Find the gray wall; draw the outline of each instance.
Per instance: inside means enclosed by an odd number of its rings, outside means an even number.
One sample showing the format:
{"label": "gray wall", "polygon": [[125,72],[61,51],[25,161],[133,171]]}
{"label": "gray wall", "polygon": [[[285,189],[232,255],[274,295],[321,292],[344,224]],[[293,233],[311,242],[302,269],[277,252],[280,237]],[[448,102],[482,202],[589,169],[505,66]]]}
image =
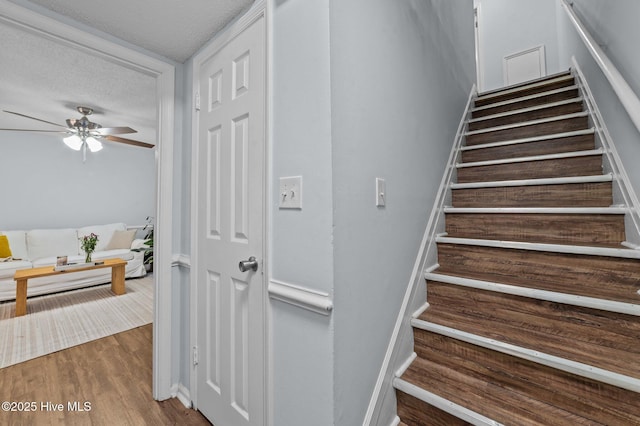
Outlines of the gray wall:
{"label": "gray wall", "polygon": [[[640,156],[640,133],[631,121],[608,81],[587,50],[568,19],[564,10],[558,5],[558,30],[561,60],[566,68],[570,66],[571,56],[575,56],[594,94],[596,101],[622,160],[635,192],[640,188],[640,169],[637,165],[637,160]],[[618,0],[611,2],[588,0],[574,0],[574,9],[591,34],[615,65],[636,94],[640,96],[640,57],[637,53],[640,39],[640,27],[636,21],[640,15],[640,2],[633,0]]]}
{"label": "gray wall", "polygon": [[573,0],[574,8],[597,42],[602,47],[635,92],[640,94],[640,55],[638,55],[638,43],[640,39],[640,27],[637,22],[640,15],[640,2],[633,0],[617,0],[613,2],[607,2],[600,0]]}
{"label": "gray wall", "polygon": [[[475,76],[472,1],[362,0],[347,1],[337,0],[331,2],[331,29],[332,137],[334,228],[334,304],[335,353],[334,382],[335,425],[354,425],[362,423],[412,270],[460,118]],[[383,208],[375,206],[375,177],[386,179],[387,205]]]}
{"label": "gray wall", "polygon": [[480,22],[479,29],[480,41],[481,63],[484,73],[484,81],[481,87],[483,92],[504,86],[503,73],[503,58],[508,55],[541,45],[545,45],[547,73],[551,74],[560,71],[558,57],[555,4],[556,0],[476,0],[480,5]]}
{"label": "gray wall", "polygon": [[[474,76],[472,10],[471,1],[453,3],[444,1],[354,1],[348,2],[287,0],[274,3],[273,48],[273,191],[277,191],[279,176],[303,175],[304,201],[301,211],[280,210],[272,205],[272,278],[330,293],[336,306],[331,317],[324,317],[278,302],[272,302],[274,391],[274,425],[354,425],[362,422],[411,270],[456,128]],[[374,177],[387,179],[388,207],[379,209],[374,204]]]}
{"label": "gray wall", "polygon": [[[275,0],[273,6],[272,181],[272,191],[277,194],[279,177],[299,175],[303,176],[303,210],[279,210],[276,204],[278,200],[275,196],[271,208],[271,275],[273,279],[333,294],[333,232],[331,103],[329,10],[330,0]],[[333,365],[334,359],[332,318],[316,314],[279,302],[272,302],[272,329],[274,425],[285,426],[293,425],[322,426],[333,424]]]}
{"label": "gray wall", "polygon": [[105,142],[103,151],[87,154],[87,161],[83,164],[81,153],[70,149],[63,144],[61,135],[46,135],[23,132],[0,132],[0,174],[2,202],[0,217],[0,230],[71,227],[117,222],[123,222],[129,225],[144,225],[146,216],[155,216],[155,150]]}

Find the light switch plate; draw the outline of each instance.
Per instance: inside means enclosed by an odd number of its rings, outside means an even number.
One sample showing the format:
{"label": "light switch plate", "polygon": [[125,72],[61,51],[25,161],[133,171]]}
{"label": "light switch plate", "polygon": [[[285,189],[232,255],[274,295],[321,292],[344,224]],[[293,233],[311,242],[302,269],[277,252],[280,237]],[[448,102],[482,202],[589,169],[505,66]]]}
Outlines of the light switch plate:
{"label": "light switch plate", "polygon": [[376,206],[378,207],[382,207],[386,205],[386,183],[384,179],[380,178],[376,178]]}
{"label": "light switch plate", "polygon": [[279,209],[302,209],[302,176],[293,176],[291,177],[281,177],[279,180]]}

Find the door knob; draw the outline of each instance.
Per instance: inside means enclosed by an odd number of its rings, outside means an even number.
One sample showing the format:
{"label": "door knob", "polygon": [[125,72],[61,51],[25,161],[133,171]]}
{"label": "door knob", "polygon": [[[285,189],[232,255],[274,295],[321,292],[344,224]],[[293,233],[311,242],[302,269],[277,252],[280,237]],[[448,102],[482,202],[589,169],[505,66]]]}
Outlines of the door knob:
{"label": "door knob", "polygon": [[254,256],[250,256],[248,260],[240,261],[239,264],[239,270],[242,272],[246,272],[250,270],[257,271],[258,266],[258,262]]}

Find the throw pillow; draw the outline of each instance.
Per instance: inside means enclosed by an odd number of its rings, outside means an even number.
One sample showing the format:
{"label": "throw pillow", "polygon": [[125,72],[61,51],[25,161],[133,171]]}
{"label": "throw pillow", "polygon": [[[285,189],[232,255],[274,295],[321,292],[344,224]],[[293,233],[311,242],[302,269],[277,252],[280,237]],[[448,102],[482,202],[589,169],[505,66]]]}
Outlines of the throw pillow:
{"label": "throw pillow", "polygon": [[12,253],[9,244],[8,237],[5,235],[0,235],[0,258],[7,258],[12,256]]}
{"label": "throw pillow", "polygon": [[126,231],[119,230],[115,230],[113,235],[109,243],[106,248],[106,250],[125,249],[130,249],[136,233],[136,229],[132,230],[124,230]]}

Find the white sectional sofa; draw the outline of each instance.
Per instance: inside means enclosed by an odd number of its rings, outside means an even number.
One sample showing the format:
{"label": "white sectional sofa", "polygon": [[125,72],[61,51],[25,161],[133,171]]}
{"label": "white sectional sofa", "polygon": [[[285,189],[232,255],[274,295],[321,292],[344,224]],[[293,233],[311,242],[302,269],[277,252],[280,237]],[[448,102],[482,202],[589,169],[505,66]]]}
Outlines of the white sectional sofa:
{"label": "white sectional sofa", "polygon": [[[56,264],[57,256],[68,256],[68,263],[82,263],[85,259],[85,255],[80,246],[80,238],[95,232],[99,239],[92,257],[93,261],[109,258],[121,258],[128,261],[125,270],[125,278],[140,277],[147,273],[143,263],[143,252],[132,251],[132,249],[144,247],[144,240],[133,238],[135,231],[128,231],[125,223],[104,224],[74,229],[37,229],[25,231],[0,231],[0,235],[7,235],[12,257],[5,261],[0,261],[0,301],[12,300],[16,298],[16,286],[13,278],[15,270]],[[111,268],[103,268],[94,270],[30,279],[28,283],[27,297],[62,291],[111,282]]]}

